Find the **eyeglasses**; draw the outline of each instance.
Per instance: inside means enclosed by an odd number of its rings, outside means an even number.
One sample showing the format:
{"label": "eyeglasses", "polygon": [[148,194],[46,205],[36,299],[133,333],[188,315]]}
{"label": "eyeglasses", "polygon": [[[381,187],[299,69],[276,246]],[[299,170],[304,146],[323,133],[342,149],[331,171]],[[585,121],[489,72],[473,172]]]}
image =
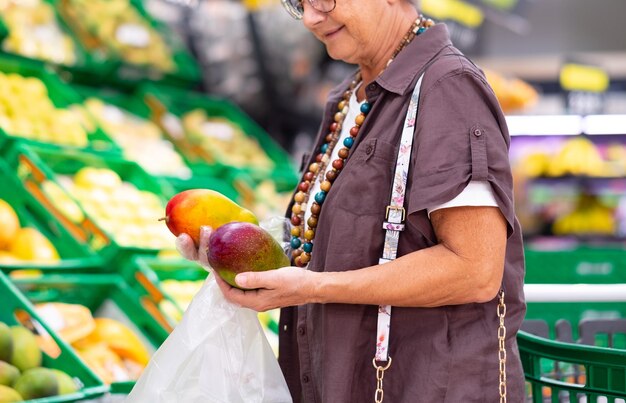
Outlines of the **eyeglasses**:
{"label": "eyeglasses", "polygon": [[308,1],[311,6],[316,10],[323,13],[328,13],[334,10],[336,6],[336,0],[280,0],[283,6],[292,17],[298,20],[303,19],[304,12],[303,1]]}

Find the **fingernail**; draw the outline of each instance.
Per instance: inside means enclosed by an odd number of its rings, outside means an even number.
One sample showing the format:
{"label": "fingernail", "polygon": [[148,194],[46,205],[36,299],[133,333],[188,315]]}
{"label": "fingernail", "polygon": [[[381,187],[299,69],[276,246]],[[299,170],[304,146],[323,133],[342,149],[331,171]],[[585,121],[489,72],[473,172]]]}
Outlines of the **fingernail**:
{"label": "fingernail", "polygon": [[237,285],[244,287],[246,286],[248,280],[248,276],[245,274],[238,274],[235,278],[235,283],[236,281]]}

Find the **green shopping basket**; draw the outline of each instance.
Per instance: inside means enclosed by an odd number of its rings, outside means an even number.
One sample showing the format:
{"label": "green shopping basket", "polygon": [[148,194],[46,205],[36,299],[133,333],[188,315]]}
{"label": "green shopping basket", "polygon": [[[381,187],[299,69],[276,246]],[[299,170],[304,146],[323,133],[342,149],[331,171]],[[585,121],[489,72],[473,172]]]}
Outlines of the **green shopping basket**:
{"label": "green shopping basket", "polygon": [[[527,385],[527,401],[537,403],[585,402],[590,403],[623,403],[626,398],[626,350],[621,350],[559,342],[538,337],[524,332],[520,332],[517,339]],[[546,372],[546,367],[554,369]]]}

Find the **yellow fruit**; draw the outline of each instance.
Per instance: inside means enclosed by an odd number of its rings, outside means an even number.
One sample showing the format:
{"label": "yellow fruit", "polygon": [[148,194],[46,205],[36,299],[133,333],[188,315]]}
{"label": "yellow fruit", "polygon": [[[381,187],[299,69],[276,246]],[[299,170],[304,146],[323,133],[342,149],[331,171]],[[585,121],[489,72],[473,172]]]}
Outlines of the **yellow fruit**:
{"label": "yellow fruit", "polygon": [[14,240],[11,244],[9,251],[18,258],[25,260],[46,263],[56,262],[60,259],[57,251],[50,241],[36,229],[32,228],[22,228],[17,233]]}
{"label": "yellow fruit", "polygon": [[139,338],[129,329],[121,323],[115,320],[107,318],[95,318],[95,330],[88,336],[74,343],[77,348],[81,348],[100,343],[106,343],[108,347],[122,358],[127,358],[146,366],[150,358],[150,354]]}
{"label": "yellow fruit", "polygon": [[80,223],[85,219],[83,212],[77,203],[69,197],[68,193],[65,191],[58,185],[54,182],[46,179],[42,184],[43,191],[59,210],[74,223]]}
{"label": "yellow fruit", "polygon": [[19,219],[16,213],[10,205],[4,200],[0,199],[0,249],[5,249],[11,242],[20,228],[20,224]]}
{"label": "yellow fruit", "polygon": [[21,326],[11,326],[10,331],[12,336],[13,346],[12,354],[10,363],[22,371],[40,366],[42,362],[42,355],[35,336],[31,331]]}
{"label": "yellow fruit", "polygon": [[77,353],[87,366],[91,369],[101,378],[104,383],[109,384],[113,382],[130,380],[130,378],[127,374],[122,361],[118,355],[108,348],[104,342],[77,349]]}
{"label": "yellow fruit", "polygon": [[7,403],[22,402],[23,400],[22,396],[15,390],[7,386],[1,385],[0,386],[0,403]]}
{"label": "yellow fruit", "polygon": [[199,245],[200,231],[201,226],[208,226],[215,230],[223,225],[234,221],[258,224],[258,221],[254,214],[218,192],[208,189],[191,189],[179,193],[170,199],[166,207],[166,224],[172,233],[177,236],[183,233],[189,234],[196,244]]}
{"label": "yellow fruit", "polygon": [[6,251],[0,251],[0,265],[9,265],[18,263],[22,260],[16,256]]}
{"label": "yellow fruit", "polygon": [[[43,319],[50,318],[50,321],[54,320],[58,325],[56,331],[62,339],[70,344],[87,336],[95,329],[95,322],[90,310],[82,305],[61,303],[42,303],[35,306],[38,313]],[[60,322],[59,317],[63,319]]]}
{"label": "yellow fruit", "polygon": [[74,176],[74,183],[78,186],[89,188],[99,188],[112,189],[122,185],[122,180],[116,172],[105,168],[101,169],[89,167],[85,167],[80,169]]}
{"label": "yellow fruit", "polygon": [[8,386],[12,386],[17,379],[20,375],[20,371],[14,366],[4,361],[0,361],[0,385]]}

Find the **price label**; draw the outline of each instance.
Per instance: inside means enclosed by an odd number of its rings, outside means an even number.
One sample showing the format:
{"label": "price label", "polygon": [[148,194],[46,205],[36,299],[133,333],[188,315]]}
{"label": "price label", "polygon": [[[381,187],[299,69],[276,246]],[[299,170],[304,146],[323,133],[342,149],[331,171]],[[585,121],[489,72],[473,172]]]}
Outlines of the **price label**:
{"label": "price label", "polygon": [[603,114],[606,100],[604,94],[607,90],[609,86],[609,76],[606,71],[596,66],[579,63],[571,62],[563,65],[561,69],[559,79],[561,87],[564,91],[566,107],[569,113],[573,113],[582,115],[595,114]]}
{"label": "price label", "polygon": [[143,26],[138,24],[123,24],[118,27],[116,31],[116,37],[117,41],[123,44],[135,47],[142,48],[147,47],[150,43],[150,34],[148,30]]}
{"label": "price label", "polygon": [[609,84],[609,77],[607,73],[600,68],[595,66],[572,63],[568,63],[563,66],[560,73],[560,84],[562,88],[568,91],[580,91],[601,93],[607,91]]}
{"label": "price label", "polygon": [[481,26],[484,20],[484,13],[477,7],[460,0],[424,0],[422,3],[422,11],[429,16],[435,19],[442,21],[448,20],[456,22],[467,27],[475,29]]}

